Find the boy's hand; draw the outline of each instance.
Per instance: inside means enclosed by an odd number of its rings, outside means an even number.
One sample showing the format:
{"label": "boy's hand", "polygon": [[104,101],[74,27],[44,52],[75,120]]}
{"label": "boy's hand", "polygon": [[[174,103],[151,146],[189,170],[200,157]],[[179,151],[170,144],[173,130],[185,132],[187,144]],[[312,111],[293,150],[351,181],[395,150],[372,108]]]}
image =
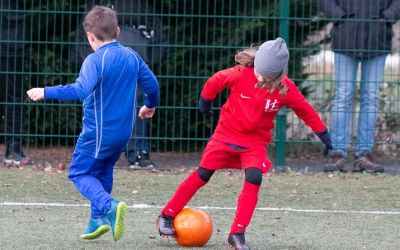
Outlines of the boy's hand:
{"label": "boy's hand", "polygon": [[29,90],[28,89],[27,94],[31,100],[36,101],[44,99],[45,95],[44,97],[44,88],[33,88]]}
{"label": "boy's hand", "polygon": [[211,100],[207,100],[205,99],[200,95],[198,103],[199,109],[201,113],[205,115],[205,116],[209,118],[210,117],[214,116],[214,113],[211,109],[212,102]]}
{"label": "boy's hand", "polygon": [[146,118],[150,118],[154,115],[155,111],[155,108],[149,108],[144,105],[140,108],[139,113],[138,117],[139,116],[142,119]]}
{"label": "boy's hand", "polygon": [[325,145],[325,148],[323,152],[323,156],[327,156],[330,150],[334,149],[333,148],[330,135],[327,129],[326,129],[323,131],[315,134],[317,134],[317,135],[320,139]]}

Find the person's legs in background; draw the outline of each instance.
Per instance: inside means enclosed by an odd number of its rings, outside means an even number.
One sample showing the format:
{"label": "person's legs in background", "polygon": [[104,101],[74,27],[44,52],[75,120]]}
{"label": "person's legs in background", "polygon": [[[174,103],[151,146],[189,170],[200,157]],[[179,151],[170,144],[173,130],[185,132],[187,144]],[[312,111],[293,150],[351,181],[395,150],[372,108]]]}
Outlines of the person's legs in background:
{"label": "person's legs in background", "polygon": [[375,135],[375,129],[379,104],[380,87],[383,80],[386,55],[384,55],[368,59],[362,60],[361,65],[362,73],[360,87],[360,108],[357,132],[357,142],[355,146],[355,160],[353,166],[355,171],[379,172],[383,172],[383,168],[376,164],[372,156],[372,150],[374,145]]}
{"label": "person's legs in background", "polygon": [[[129,167],[127,168],[133,170],[142,169],[154,169],[155,165],[150,158],[150,146],[147,138],[148,134],[148,120],[136,117],[135,123],[133,128],[132,135],[126,147],[125,152],[125,156],[128,161]],[[143,105],[144,101],[144,93],[138,85],[137,90],[137,103],[139,108]]]}
{"label": "person's legs in background", "polygon": [[23,56],[16,56],[14,57],[3,57],[1,60],[1,71],[6,73],[0,73],[0,80],[2,87],[2,91],[5,97],[3,97],[4,101],[6,102],[4,110],[5,124],[5,142],[6,146],[5,159],[4,161],[8,164],[21,165],[25,165],[29,163],[29,158],[24,155],[22,148],[23,141],[22,136],[22,129],[23,124],[22,115],[23,111],[22,107],[23,93]]}
{"label": "person's legs in background", "polygon": [[351,122],[353,111],[353,101],[355,92],[357,72],[359,60],[347,56],[336,52],[334,56],[335,62],[335,94],[332,102],[331,119],[331,132],[333,151],[331,158],[328,164],[324,167],[324,171],[327,172],[340,171],[344,169],[345,159],[347,156],[347,150],[350,143]]}

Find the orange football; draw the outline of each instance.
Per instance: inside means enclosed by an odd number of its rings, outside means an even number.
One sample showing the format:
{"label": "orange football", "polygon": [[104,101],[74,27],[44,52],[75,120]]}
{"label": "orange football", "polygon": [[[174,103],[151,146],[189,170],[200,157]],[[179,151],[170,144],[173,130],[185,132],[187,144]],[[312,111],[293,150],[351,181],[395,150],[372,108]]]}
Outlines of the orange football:
{"label": "orange football", "polygon": [[204,211],[200,209],[196,208],[185,208],[176,216],[174,220],[175,236],[176,241],[179,245],[187,247],[200,247],[206,244],[210,238],[212,234],[213,230],[213,224],[211,219],[209,215]]}

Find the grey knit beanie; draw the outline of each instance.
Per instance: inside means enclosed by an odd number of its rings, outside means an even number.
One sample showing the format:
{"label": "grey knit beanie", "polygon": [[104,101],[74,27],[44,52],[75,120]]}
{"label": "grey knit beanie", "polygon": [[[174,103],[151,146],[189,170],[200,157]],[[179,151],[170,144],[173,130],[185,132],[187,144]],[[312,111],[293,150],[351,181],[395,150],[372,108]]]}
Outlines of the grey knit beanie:
{"label": "grey knit beanie", "polygon": [[282,38],[278,37],[277,39],[264,42],[258,49],[255,54],[254,65],[256,72],[265,77],[274,78],[278,76],[284,70],[285,70],[288,64],[289,57],[289,53],[285,42]]}

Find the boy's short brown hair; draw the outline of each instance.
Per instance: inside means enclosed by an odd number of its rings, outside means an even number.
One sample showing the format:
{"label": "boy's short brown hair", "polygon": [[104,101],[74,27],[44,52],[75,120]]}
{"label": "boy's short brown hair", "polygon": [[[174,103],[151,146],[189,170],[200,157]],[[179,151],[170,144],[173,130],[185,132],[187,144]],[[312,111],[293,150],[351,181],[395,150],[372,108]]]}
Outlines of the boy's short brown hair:
{"label": "boy's short brown hair", "polygon": [[113,10],[107,7],[101,6],[94,6],[86,16],[84,20],[83,25],[85,31],[93,33],[99,41],[106,41],[116,39],[117,35],[118,25],[116,14]]}

